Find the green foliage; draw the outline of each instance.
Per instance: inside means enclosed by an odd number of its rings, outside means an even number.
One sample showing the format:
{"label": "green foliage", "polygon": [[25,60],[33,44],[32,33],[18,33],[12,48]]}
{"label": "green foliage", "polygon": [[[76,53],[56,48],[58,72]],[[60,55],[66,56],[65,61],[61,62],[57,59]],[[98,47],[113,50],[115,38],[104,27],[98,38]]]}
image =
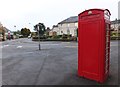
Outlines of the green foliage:
{"label": "green foliage", "polygon": [[111,40],[120,40],[120,37],[113,36],[112,35]]}
{"label": "green foliage", "polygon": [[[44,34],[46,30],[45,29],[45,25],[43,23],[39,23],[34,26],[35,29],[34,30],[38,32],[39,32],[40,36],[44,35]],[[38,28],[39,28],[39,29],[38,30]]]}
{"label": "green foliage", "polygon": [[[45,36],[47,35],[40,36],[40,40],[43,41],[77,41],[77,37],[72,37],[72,35],[64,34],[63,35],[59,35],[49,36]],[[34,37],[32,37],[33,42],[34,41],[38,41],[38,36]]]}
{"label": "green foliage", "polygon": [[111,36],[118,36],[118,32],[116,31],[117,32],[113,31],[111,32]]}
{"label": "green foliage", "polygon": [[118,34],[118,37],[120,37],[120,31]]}
{"label": "green foliage", "polygon": [[17,34],[21,35],[21,31],[18,30],[12,33],[15,35],[17,35]]}
{"label": "green foliage", "polygon": [[48,36],[49,36],[49,32],[45,32],[45,35]]}
{"label": "green foliage", "polygon": [[69,35],[67,34],[63,34],[62,37],[62,39],[70,39],[72,37],[69,33]]}
{"label": "green foliage", "polygon": [[120,32],[118,31],[112,31],[111,34],[111,40],[120,40]]}
{"label": "green foliage", "polygon": [[51,37],[54,39],[59,39],[61,37],[57,35],[56,35]]}
{"label": "green foliage", "polygon": [[[47,39],[46,36],[40,36],[40,39],[40,40],[45,39]],[[37,39],[38,41],[39,38],[38,37],[34,37],[31,39]]]}
{"label": "green foliage", "polygon": [[22,33],[23,37],[28,37],[29,36],[31,32],[30,33],[30,29],[24,28],[21,29],[21,35]]}

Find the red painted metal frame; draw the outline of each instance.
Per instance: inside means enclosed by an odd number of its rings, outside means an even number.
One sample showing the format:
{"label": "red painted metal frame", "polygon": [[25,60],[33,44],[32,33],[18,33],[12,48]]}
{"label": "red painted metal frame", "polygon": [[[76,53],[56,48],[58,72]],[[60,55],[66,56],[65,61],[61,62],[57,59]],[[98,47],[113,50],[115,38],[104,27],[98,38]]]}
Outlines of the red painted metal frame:
{"label": "red painted metal frame", "polygon": [[[105,11],[107,11],[109,16],[111,15],[109,11],[110,10],[104,9],[106,10],[96,9],[90,9],[85,11],[80,14],[79,13],[78,26],[78,75],[82,77],[88,78],[89,79],[94,80],[101,83],[105,82],[109,74],[109,70],[110,54],[110,20],[106,18],[105,17]],[[106,57],[106,55],[108,52],[108,57]],[[107,43],[106,40],[108,39],[109,39]],[[107,33],[107,29],[108,31],[108,36]],[[106,36],[107,34],[107,38]],[[106,50],[107,48],[107,52]],[[107,69],[106,68],[107,66]],[[107,71],[107,74],[106,72]]]}

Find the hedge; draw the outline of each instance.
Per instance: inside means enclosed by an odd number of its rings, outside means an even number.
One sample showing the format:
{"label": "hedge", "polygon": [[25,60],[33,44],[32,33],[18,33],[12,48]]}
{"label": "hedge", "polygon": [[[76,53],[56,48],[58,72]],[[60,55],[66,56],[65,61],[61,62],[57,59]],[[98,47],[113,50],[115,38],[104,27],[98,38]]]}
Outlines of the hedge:
{"label": "hedge", "polygon": [[[71,39],[40,39],[40,41],[75,41],[77,40]],[[32,41],[38,41],[38,39],[32,38]]]}
{"label": "hedge", "polygon": [[111,36],[111,40],[120,40],[120,37]]}

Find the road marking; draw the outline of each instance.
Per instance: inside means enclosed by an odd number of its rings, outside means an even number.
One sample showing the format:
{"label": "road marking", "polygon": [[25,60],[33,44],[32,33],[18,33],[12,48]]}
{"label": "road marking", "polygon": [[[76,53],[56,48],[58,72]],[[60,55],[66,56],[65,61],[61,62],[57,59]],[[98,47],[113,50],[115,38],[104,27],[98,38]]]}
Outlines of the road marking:
{"label": "road marking", "polygon": [[22,46],[17,46],[17,48],[22,48]]}
{"label": "road marking", "polygon": [[4,47],[8,47],[10,45],[4,45]]}

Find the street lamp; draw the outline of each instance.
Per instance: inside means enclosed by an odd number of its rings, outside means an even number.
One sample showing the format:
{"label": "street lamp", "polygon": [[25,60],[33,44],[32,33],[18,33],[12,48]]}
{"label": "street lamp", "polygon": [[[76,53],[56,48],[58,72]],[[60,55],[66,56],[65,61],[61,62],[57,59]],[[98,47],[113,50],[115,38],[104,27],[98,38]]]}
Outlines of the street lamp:
{"label": "street lamp", "polygon": [[40,41],[40,26],[42,25],[38,24],[37,23],[37,28],[38,34],[39,46],[39,50],[41,50]]}
{"label": "street lamp", "polygon": [[39,45],[39,50],[41,50],[40,41],[40,35],[43,35],[45,31],[45,27],[43,23],[39,23],[33,27],[35,27],[35,30],[39,31],[38,32]]}
{"label": "street lamp", "polygon": [[[37,25],[34,26],[33,24],[29,23],[30,24],[37,30],[38,34],[39,46],[39,50],[41,50],[40,41],[40,26],[42,26],[38,23]],[[34,27],[36,26],[36,28]]]}

